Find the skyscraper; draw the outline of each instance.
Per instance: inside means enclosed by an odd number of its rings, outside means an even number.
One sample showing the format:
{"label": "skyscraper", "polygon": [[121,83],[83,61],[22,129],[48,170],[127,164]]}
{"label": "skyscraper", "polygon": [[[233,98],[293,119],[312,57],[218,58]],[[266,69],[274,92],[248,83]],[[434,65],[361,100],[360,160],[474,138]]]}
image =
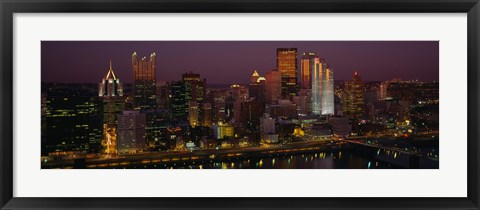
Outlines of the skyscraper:
{"label": "skyscraper", "polygon": [[323,79],[322,84],[322,92],[323,90],[322,97],[322,115],[333,115],[334,113],[334,74],[330,67],[327,66],[325,70]]}
{"label": "skyscraper", "polygon": [[184,121],[190,118],[190,102],[195,102],[196,106],[199,111],[195,111],[199,114],[198,115],[195,126],[198,126],[203,112],[202,108],[204,103],[206,99],[206,79],[201,79],[199,74],[190,72],[182,74],[182,81],[177,81],[171,82],[170,86],[171,98],[171,102],[172,115],[174,119]]}
{"label": "skyscraper", "polygon": [[117,115],[122,112],[124,108],[123,93],[123,86],[119,78],[117,78],[113,70],[111,60],[110,63],[110,67],[107,73],[98,86],[99,88],[98,94],[101,99],[103,103],[103,137],[102,144],[104,153],[116,153],[116,141],[117,137],[116,132],[117,119]]}
{"label": "skyscraper", "polygon": [[319,60],[319,64],[314,66],[316,67],[312,69],[312,113],[316,115],[318,115],[322,114],[322,106],[324,82],[325,76],[326,64],[323,60]]}
{"label": "skyscraper", "polygon": [[277,67],[278,71],[282,74],[282,96],[292,95],[296,95],[297,89],[298,89],[297,84],[297,48],[277,48]]}
{"label": "skyscraper", "polygon": [[365,107],[364,97],[365,93],[364,92],[364,84],[361,78],[356,71],[354,74],[352,80],[345,83],[345,93],[342,99],[343,104],[344,114],[345,112],[348,116],[357,118],[358,117],[362,117],[364,113],[364,105]]}
{"label": "skyscraper", "polygon": [[257,83],[259,78],[260,78],[260,75],[259,74],[255,69],[252,75],[250,80],[250,84],[255,83]]}
{"label": "skyscraper", "polygon": [[170,107],[171,98],[170,91],[170,83],[166,82],[157,82],[157,91],[156,95],[158,107],[164,109],[169,109]]}
{"label": "skyscraper", "polygon": [[257,71],[254,71],[251,78],[248,90],[249,94],[250,97],[260,101],[263,105],[265,102],[265,78],[260,76]]}
{"label": "skyscraper", "polygon": [[182,80],[185,84],[185,89],[186,93],[185,98],[188,104],[188,101],[195,101],[199,104],[203,103],[205,99],[206,93],[206,80],[200,78],[200,74],[196,74],[191,72],[186,73],[182,74]]}
{"label": "skyscraper", "polygon": [[142,110],[155,109],[157,105],[156,102],[156,68],[155,53],[151,53],[149,60],[145,56],[139,60],[137,58],[137,54],[135,51],[132,55],[132,66],[134,81],[134,105],[135,109]]}
{"label": "skyscraper", "polygon": [[145,119],[145,114],[139,113],[141,112],[136,110],[134,111],[124,111],[123,114],[118,115],[118,142],[117,147],[118,153],[132,153],[146,148],[145,129],[146,120]]}
{"label": "skyscraper", "polygon": [[211,90],[210,93],[210,99],[208,99],[212,102],[213,122],[216,123],[221,122],[226,120],[226,103],[229,93],[229,91],[225,90]]}
{"label": "skyscraper", "polygon": [[73,84],[49,83],[47,84],[42,84],[42,91],[45,91],[45,116],[42,135],[44,138],[42,144],[42,154],[58,154],[64,152],[80,152],[97,153],[102,152],[103,128],[102,129],[103,122],[102,118],[103,112],[101,109],[102,98],[98,96],[98,85],[82,84]]}
{"label": "skyscraper", "polygon": [[[334,84],[333,71],[328,66],[325,61],[319,58],[315,55],[310,54],[311,61],[313,61],[314,65],[310,66],[311,70],[312,86],[312,113],[316,115],[334,115]],[[302,61],[303,64],[303,58]]]}
{"label": "skyscraper", "polygon": [[[184,84],[185,90],[185,99],[186,107],[188,108],[190,125],[193,127],[201,125],[201,119],[203,119],[203,105],[206,98],[206,79],[201,80],[200,74],[196,74],[191,72],[182,74],[182,80]],[[193,104],[193,110],[191,109]]]}
{"label": "skyscraper", "polygon": [[282,76],[281,72],[280,72],[276,70],[272,70],[268,72],[267,72],[265,77],[266,79],[266,103],[269,104],[274,104],[278,102],[278,99],[280,99],[282,95]]}
{"label": "skyscraper", "polygon": [[300,81],[301,89],[311,89],[312,87],[312,73],[318,66],[320,62],[319,56],[315,54],[317,53],[311,52],[307,53],[303,53],[301,61],[301,66]]}
{"label": "skyscraper", "polygon": [[171,101],[172,115],[173,119],[182,120],[186,120],[188,111],[188,101],[186,101],[186,94],[185,85],[183,81],[173,81],[170,86],[171,97]]}

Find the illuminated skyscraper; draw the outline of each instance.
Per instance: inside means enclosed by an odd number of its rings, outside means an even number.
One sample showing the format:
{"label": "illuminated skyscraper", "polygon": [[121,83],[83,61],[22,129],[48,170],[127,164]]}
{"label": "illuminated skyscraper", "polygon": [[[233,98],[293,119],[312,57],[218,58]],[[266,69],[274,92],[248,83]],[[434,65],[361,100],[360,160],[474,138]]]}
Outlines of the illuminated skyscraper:
{"label": "illuminated skyscraper", "polygon": [[323,85],[325,77],[326,63],[322,60],[320,60],[318,64],[318,65],[313,66],[316,67],[312,69],[312,113],[316,115],[318,115],[322,114],[323,91],[324,85]]}
{"label": "illuminated skyscraper", "polygon": [[191,72],[187,73],[182,74],[182,81],[184,82],[185,86],[186,95],[185,95],[187,103],[189,102],[187,101],[195,101],[199,104],[203,103],[205,99],[206,93],[206,80],[200,78],[200,74],[196,74]]}
{"label": "illuminated skyscraper", "polygon": [[267,72],[265,77],[266,79],[266,103],[269,104],[276,104],[281,97],[282,85],[282,75],[279,71],[275,70],[274,70]]}
{"label": "illuminated skyscraper", "polygon": [[301,70],[300,77],[301,89],[311,89],[312,87],[312,73],[318,66],[320,62],[320,58],[315,53],[311,52],[309,53],[303,53],[301,61]]}
{"label": "illuminated skyscraper", "polygon": [[322,115],[333,115],[334,113],[334,105],[335,107],[334,100],[334,74],[332,70],[327,66],[325,70],[323,79],[322,84],[322,92],[323,90],[322,97]]}
{"label": "illuminated skyscraper", "polygon": [[364,109],[365,103],[364,99],[365,95],[364,90],[364,84],[357,72],[355,72],[351,81],[347,81],[345,84],[345,93],[342,99],[343,105],[344,113],[351,117],[362,117],[364,113]]}
{"label": "illuminated skyscraper", "polygon": [[132,55],[132,66],[134,81],[134,105],[135,109],[143,110],[154,109],[157,107],[156,100],[156,68],[155,53],[151,53],[149,60],[145,56],[139,60],[137,58],[137,54],[135,51]]}
{"label": "illuminated skyscraper", "polygon": [[102,145],[104,149],[103,152],[106,153],[116,153],[116,142],[117,136],[116,131],[117,119],[117,115],[122,112],[124,108],[123,91],[123,86],[119,78],[117,78],[113,70],[111,60],[110,62],[110,67],[107,73],[99,85],[99,89],[98,94],[103,102],[103,136]]}
{"label": "illuminated skyscraper", "polygon": [[197,119],[195,120],[196,126],[200,125],[197,123],[201,122],[203,110],[202,110],[206,95],[206,80],[199,77],[201,75],[190,72],[182,74],[182,81],[175,81],[170,84],[171,99],[171,103],[172,115],[174,119],[184,121],[190,119],[190,102],[195,102],[198,109],[196,112],[197,113]]}
{"label": "illuminated skyscraper", "polygon": [[298,89],[297,84],[297,48],[277,48],[277,67],[278,71],[282,74],[282,96],[292,95],[296,95],[297,89]]}
{"label": "illuminated skyscraper", "polygon": [[[311,70],[312,86],[312,113],[316,115],[334,115],[334,83],[333,72],[327,65],[325,61],[321,59],[317,56],[313,54],[311,59],[315,65],[310,66]],[[303,58],[302,61],[303,64]]]}
{"label": "illuminated skyscraper", "polygon": [[[206,94],[206,79],[201,80],[200,74],[196,74],[191,72],[182,74],[182,80],[184,84],[185,90],[185,99],[186,107],[188,108],[190,125],[193,127],[201,125],[199,123],[203,117],[203,105],[205,100]],[[194,105],[194,110],[192,110],[192,105]]]}

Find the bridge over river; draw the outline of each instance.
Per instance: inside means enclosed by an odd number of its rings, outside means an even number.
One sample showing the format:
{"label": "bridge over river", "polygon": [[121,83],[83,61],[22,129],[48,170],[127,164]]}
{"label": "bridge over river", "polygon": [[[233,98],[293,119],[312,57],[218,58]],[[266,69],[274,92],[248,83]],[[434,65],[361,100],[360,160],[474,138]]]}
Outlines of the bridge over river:
{"label": "bridge over river", "polygon": [[[42,163],[42,168],[63,168],[67,169],[80,168],[92,169],[113,168],[152,168],[159,166],[164,166],[168,168],[176,168],[180,166],[189,165],[195,166],[218,162],[227,162],[232,163],[246,161],[251,159],[260,160],[266,158],[303,156],[306,154],[315,154],[315,157],[327,154],[333,155],[339,153],[341,158],[342,151],[353,151],[355,156],[383,162],[385,166],[391,165],[396,168],[422,168],[421,164],[417,163],[424,159],[438,163],[438,159],[398,148],[383,146],[379,144],[372,144],[356,140],[315,140],[304,142],[295,142],[287,144],[266,145],[254,147],[235,148],[227,149],[216,149],[185,151],[176,151],[150,152],[107,157],[109,156],[98,155],[92,158],[80,157],[66,157],[59,159]],[[395,153],[400,153],[398,160]],[[405,163],[405,157],[409,160]]]}

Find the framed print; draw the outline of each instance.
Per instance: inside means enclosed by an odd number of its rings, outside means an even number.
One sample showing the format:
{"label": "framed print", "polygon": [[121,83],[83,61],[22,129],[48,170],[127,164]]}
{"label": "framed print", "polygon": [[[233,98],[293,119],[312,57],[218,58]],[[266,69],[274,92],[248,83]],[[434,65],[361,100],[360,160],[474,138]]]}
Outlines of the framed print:
{"label": "framed print", "polygon": [[1,114],[1,209],[50,209],[54,208],[117,209],[204,209],[211,208],[234,209],[325,209],[386,208],[409,209],[478,209],[478,32],[479,6],[477,0],[457,1],[321,1],[179,1],[106,1],[74,2],[40,1],[2,1]]}

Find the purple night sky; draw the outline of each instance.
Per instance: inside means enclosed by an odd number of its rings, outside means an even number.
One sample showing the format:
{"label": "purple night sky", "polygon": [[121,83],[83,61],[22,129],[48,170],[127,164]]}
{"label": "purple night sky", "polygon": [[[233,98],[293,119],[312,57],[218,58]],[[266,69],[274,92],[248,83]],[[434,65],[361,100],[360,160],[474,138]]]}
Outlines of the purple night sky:
{"label": "purple night sky", "polygon": [[300,57],[303,52],[315,52],[327,62],[334,72],[335,80],[349,80],[356,70],[364,81],[378,81],[399,78],[406,80],[415,79],[430,81],[439,81],[439,43],[435,41],[41,41],[41,76],[43,82],[85,82],[98,83],[107,72],[111,59],[115,73],[122,83],[132,83],[131,55],[135,50],[140,58],[144,56],[149,57],[150,53],[155,52],[157,64],[157,81],[166,81],[181,80],[181,74],[190,71],[200,74],[202,78],[206,78],[208,84],[230,84],[234,83],[247,84],[254,69],[263,77],[268,70],[276,68],[276,48],[298,48],[298,70],[300,74]]}

